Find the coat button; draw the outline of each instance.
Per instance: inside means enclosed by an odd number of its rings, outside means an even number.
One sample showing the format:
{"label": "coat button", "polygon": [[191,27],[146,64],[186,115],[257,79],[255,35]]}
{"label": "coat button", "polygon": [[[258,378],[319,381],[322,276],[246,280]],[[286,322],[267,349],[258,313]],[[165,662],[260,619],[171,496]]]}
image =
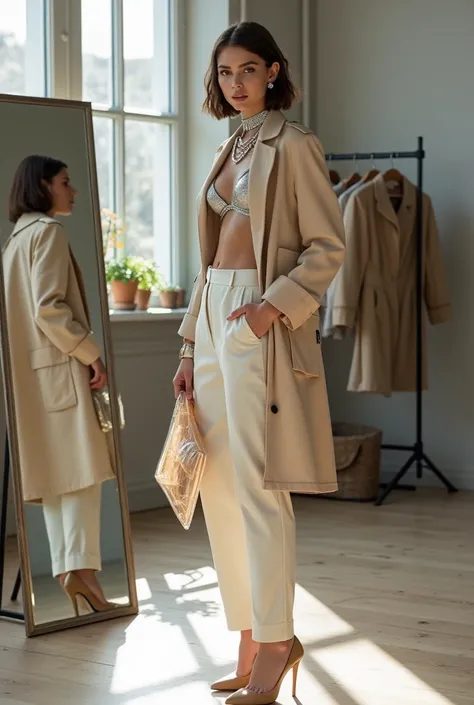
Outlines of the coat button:
{"label": "coat button", "polygon": [[278,408],[274,403],[271,407],[271,410],[273,414],[277,414],[278,412]]}

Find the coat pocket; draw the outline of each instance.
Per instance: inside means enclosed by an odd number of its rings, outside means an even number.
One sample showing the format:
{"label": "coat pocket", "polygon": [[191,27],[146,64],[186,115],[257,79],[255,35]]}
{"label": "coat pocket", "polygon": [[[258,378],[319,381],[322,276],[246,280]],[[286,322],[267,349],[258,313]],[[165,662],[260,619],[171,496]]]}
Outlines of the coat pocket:
{"label": "coat pocket", "polygon": [[49,347],[30,351],[30,366],[37,374],[40,391],[46,411],[51,412],[61,411],[77,405],[77,396],[73,378],[69,356],[53,347]]}
{"label": "coat pocket", "polygon": [[319,322],[319,314],[314,314],[304,324],[294,331],[288,330],[290,344],[292,367],[294,371],[302,373],[307,376],[316,378],[320,376],[322,360],[320,339]]}

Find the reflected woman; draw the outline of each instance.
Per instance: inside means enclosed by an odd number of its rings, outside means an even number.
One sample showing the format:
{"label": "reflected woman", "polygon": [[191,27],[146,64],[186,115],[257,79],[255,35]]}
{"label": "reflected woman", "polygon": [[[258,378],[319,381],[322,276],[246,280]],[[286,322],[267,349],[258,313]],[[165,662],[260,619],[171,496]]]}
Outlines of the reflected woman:
{"label": "reflected woman", "polygon": [[70,248],[65,230],[56,219],[57,215],[69,216],[72,212],[77,193],[71,184],[66,164],[53,158],[35,155],[23,159],[16,172],[9,196],[9,217],[15,228],[4,249],[3,258],[6,303],[23,498],[26,503],[42,503],[50,548],[53,572],[70,598],[78,616],[78,596],[83,597],[95,613],[116,607],[107,601],[95,574],[101,570],[100,545],[100,517],[101,483],[114,475],[106,438],[100,428],[92,398],[92,390],[107,386],[107,373],[100,356],[100,350],[91,333],[88,308],[81,273]]}

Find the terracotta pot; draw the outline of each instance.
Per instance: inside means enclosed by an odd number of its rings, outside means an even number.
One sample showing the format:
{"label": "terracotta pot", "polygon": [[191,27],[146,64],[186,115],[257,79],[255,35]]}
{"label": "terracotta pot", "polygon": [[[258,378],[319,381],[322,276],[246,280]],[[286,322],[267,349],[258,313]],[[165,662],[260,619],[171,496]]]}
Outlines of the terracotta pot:
{"label": "terracotta pot", "polygon": [[179,289],[177,293],[177,300],[176,307],[179,308],[184,308],[185,304],[185,297],[186,291],[183,289]]}
{"label": "terracotta pot", "polygon": [[146,311],[148,309],[151,295],[151,290],[143,290],[137,289],[135,297],[135,302],[138,310],[142,310]]}
{"label": "terracotta pot", "polygon": [[170,292],[160,292],[160,303],[162,308],[166,308],[173,309],[177,307],[177,292],[174,291]]}
{"label": "terracotta pot", "polygon": [[111,281],[111,289],[113,304],[113,308],[117,310],[134,310],[136,306],[134,299],[137,291],[138,283],[135,281],[130,281],[126,283],[119,281]]}

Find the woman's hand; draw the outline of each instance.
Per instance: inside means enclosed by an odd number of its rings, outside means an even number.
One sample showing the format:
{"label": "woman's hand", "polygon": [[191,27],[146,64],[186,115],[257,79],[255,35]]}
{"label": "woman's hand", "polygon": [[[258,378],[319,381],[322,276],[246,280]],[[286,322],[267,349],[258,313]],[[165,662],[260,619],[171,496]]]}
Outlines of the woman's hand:
{"label": "woman's hand", "polygon": [[173,385],[176,399],[182,391],[184,391],[188,400],[193,401],[193,386],[194,364],[194,360],[191,358],[183,358],[179,366],[176,374],[173,380]]}
{"label": "woman's hand", "polygon": [[268,332],[276,319],[281,315],[280,311],[267,301],[258,304],[250,303],[236,309],[228,318],[229,321],[234,320],[244,315],[251,329],[257,338],[263,338]]}
{"label": "woman's hand", "polygon": [[91,389],[100,390],[107,386],[108,382],[107,371],[102,361],[99,357],[97,360],[90,365],[91,371],[92,376],[90,382]]}

